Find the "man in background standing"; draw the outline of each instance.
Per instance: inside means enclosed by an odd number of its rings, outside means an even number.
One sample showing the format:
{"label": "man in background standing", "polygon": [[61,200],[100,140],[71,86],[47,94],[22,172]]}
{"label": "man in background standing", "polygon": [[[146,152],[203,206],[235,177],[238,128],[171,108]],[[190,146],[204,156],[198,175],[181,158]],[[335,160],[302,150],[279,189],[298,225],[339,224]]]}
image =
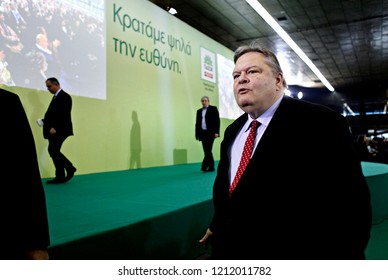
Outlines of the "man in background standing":
{"label": "man in background standing", "polygon": [[220,122],[219,113],[217,107],[209,104],[209,97],[203,96],[201,99],[202,104],[202,108],[197,110],[196,119],[195,132],[195,136],[197,140],[201,141],[204,153],[204,158],[202,162],[201,170],[205,172],[208,171],[214,171],[214,160],[212,152],[212,149],[215,138],[219,138]]}
{"label": "man in background standing", "polygon": [[67,137],[73,135],[73,130],[71,117],[72,101],[71,96],[63,90],[61,88],[58,79],[51,77],[46,80],[46,86],[49,92],[54,95],[45,115],[43,121],[43,137],[49,141],[48,151],[53,161],[55,168],[55,178],[46,182],[49,184],[53,184],[64,183],[70,180],[74,175],[76,169],[66,156],[62,154],[60,150]]}

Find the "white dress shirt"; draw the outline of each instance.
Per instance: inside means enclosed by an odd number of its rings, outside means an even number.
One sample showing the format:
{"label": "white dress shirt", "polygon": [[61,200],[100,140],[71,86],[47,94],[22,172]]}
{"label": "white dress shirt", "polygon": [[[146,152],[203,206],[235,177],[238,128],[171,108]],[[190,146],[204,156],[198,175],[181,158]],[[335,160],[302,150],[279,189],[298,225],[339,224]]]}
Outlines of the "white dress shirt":
{"label": "white dress shirt", "polygon": [[[230,164],[229,175],[229,185],[233,181],[239,165],[242,155],[244,148],[245,143],[249,133],[250,125],[253,120],[248,114],[248,119],[240,131],[237,135],[234,141],[229,150],[230,160],[231,160]],[[257,129],[252,154],[253,155],[259,142],[270,122],[272,118],[282,99],[280,98],[269,108],[260,116],[256,119],[261,125]]]}

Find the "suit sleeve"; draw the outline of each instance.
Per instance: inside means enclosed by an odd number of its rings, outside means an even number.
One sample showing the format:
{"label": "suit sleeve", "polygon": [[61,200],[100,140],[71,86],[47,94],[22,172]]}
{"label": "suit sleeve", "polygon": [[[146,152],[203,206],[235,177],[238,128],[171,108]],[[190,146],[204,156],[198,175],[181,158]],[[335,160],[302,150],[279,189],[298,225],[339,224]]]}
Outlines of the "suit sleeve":
{"label": "suit sleeve", "polygon": [[201,140],[200,134],[201,126],[201,110],[197,110],[196,115],[195,132],[195,136],[196,140],[202,141]]}

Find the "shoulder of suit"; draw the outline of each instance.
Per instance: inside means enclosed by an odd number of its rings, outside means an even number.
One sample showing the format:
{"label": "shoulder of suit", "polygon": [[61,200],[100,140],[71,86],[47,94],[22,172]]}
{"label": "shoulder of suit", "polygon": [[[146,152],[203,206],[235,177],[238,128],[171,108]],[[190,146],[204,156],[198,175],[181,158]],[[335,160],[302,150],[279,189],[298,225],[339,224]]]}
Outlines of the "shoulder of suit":
{"label": "shoulder of suit", "polygon": [[18,95],[14,93],[0,88],[0,92],[1,90],[0,94],[1,98],[7,97],[10,98],[19,98],[19,96]]}
{"label": "shoulder of suit", "polygon": [[63,96],[66,96],[71,97],[71,95],[62,89],[58,94],[63,94]]}
{"label": "shoulder of suit", "polygon": [[316,118],[326,118],[330,116],[335,117],[333,118],[343,117],[341,114],[326,106],[304,100],[295,99],[290,97],[284,97],[278,109],[283,110],[282,108],[288,108],[288,110],[292,110],[296,115],[304,115],[316,120]]}

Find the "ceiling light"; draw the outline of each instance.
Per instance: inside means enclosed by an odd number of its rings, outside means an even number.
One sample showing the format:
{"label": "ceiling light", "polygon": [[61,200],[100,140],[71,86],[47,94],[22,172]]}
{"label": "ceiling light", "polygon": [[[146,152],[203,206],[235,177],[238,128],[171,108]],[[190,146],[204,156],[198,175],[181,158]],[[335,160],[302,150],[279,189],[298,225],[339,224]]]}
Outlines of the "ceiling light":
{"label": "ceiling light", "polygon": [[355,114],[353,110],[349,107],[347,103],[344,103],[343,106],[346,110],[354,116],[355,116]]}
{"label": "ceiling light", "polygon": [[177,14],[177,12],[175,8],[171,7],[168,6],[166,9],[169,13],[173,15]]}
{"label": "ceiling light", "polygon": [[314,73],[330,91],[334,91],[334,88],[332,86],[308,57],[283,29],[266,10],[257,0],[246,0],[247,3],[266,21],[283,40],[288,44],[301,59],[305,62]]}
{"label": "ceiling light", "polygon": [[291,92],[288,88],[286,89],[285,90],[285,95],[290,96],[291,96]]}

